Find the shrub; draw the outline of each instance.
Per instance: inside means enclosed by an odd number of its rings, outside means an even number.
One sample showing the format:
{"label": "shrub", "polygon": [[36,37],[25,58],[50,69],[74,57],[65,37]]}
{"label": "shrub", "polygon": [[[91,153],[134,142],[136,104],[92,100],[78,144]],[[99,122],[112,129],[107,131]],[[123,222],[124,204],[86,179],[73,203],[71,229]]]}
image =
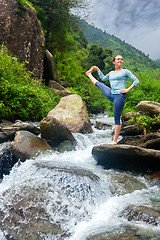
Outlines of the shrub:
{"label": "shrub", "polygon": [[0,115],[2,120],[2,118],[13,121],[17,119],[26,120],[38,121],[42,119],[51,109],[55,107],[59,100],[59,96],[50,89],[45,86],[32,78],[32,72],[27,71],[25,67],[25,63],[19,63],[16,57],[9,56],[7,49],[2,45],[0,55]]}

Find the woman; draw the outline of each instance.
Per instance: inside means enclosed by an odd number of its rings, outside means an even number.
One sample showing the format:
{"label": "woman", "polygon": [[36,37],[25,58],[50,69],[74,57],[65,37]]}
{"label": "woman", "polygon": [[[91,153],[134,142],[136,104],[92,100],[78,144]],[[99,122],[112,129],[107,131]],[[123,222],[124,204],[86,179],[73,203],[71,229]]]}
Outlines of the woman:
{"label": "woman", "polygon": [[[95,86],[99,87],[102,92],[107,99],[109,99],[114,105],[114,113],[115,127],[114,138],[110,145],[116,145],[117,143],[118,137],[120,133],[121,129],[121,122],[120,120],[124,106],[125,102],[126,94],[128,92],[136,86],[137,86],[139,82],[137,78],[128,70],[126,69],[122,69],[123,59],[121,55],[117,55],[112,59],[113,63],[115,66],[115,70],[110,72],[106,75],[105,76],[97,66],[92,66],[90,70],[86,72],[86,74],[90,79]],[[98,74],[102,81],[104,81],[109,80],[111,88],[107,87],[106,85],[101,82],[100,82],[93,77],[92,72],[93,70],[97,70]],[[125,86],[127,78],[132,79],[133,83],[129,88],[125,89]]]}

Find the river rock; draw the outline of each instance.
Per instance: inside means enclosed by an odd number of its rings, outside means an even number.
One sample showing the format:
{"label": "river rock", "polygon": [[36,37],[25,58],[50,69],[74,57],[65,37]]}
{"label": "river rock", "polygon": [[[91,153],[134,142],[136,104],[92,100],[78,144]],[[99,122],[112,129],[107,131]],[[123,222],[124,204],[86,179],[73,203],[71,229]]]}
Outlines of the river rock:
{"label": "river rock", "polygon": [[24,122],[17,122],[14,124],[12,124],[8,126],[7,125],[3,127],[1,127],[0,136],[0,143],[2,143],[8,141],[13,141],[16,133],[17,131],[24,130],[28,131],[36,135],[39,135],[40,133],[40,129],[32,124]]}
{"label": "river rock", "polygon": [[125,136],[133,136],[138,135],[143,133],[144,131],[143,127],[139,126],[136,124],[132,125],[130,125],[122,127],[122,129],[120,133],[120,135]]}
{"label": "river rock", "polygon": [[97,234],[93,234],[92,236],[86,238],[86,240],[143,240],[150,240],[152,239],[159,240],[159,235],[158,230],[156,233],[151,232],[151,230],[146,231],[148,230],[145,228],[141,228],[141,232],[138,228],[138,227],[128,225],[124,227],[123,226],[119,229],[112,229],[111,227],[112,230]]}
{"label": "river rock", "polygon": [[[28,70],[32,71],[37,78],[42,78],[43,74],[44,50],[45,38],[39,22],[36,15],[35,11],[28,5],[23,1],[22,2],[14,0],[1,0],[0,3],[0,45],[3,44],[8,48],[9,52],[12,56],[17,56],[20,62],[26,61],[26,66]],[[23,3],[25,7],[22,7],[22,3]],[[21,8],[20,5],[18,5],[21,4]]]}
{"label": "river rock", "polygon": [[[16,240],[32,240],[53,239],[62,240],[69,239],[70,235],[69,223],[77,224],[78,219],[85,220],[85,216],[89,214],[86,208],[85,202],[86,202],[94,195],[99,195],[94,192],[94,186],[96,185],[101,189],[102,185],[98,176],[88,170],[83,169],[79,169],[76,167],[66,166],[61,164],[57,168],[54,164],[54,161],[47,162],[42,160],[33,162],[33,173],[31,169],[27,169],[28,173],[24,173],[22,164],[20,167],[22,171],[22,176],[19,177],[20,171],[16,179],[16,185],[14,183],[3,192],[0,197],[1,201],[0,208],[0,220],[1,224],[0,228],[11,236]],[[74,217],[78,214],[77,219]]]}
{"label": "river rock", "polygon": [[3,127],[3,131],[5,131],[5,133],[10,132],[14,132],[22,130],[28,131],[36,135],[39,135],[40,133],[40,129],[34,125],[30,123],[24,122],[17,122],[15,123],[10,126]]}
{"label": "river rock", "polygon": [[125,136],[117,143],[120,144],[125,144],[147,148],[151,149],[160,150],[160,132],[153,132],[149,133],[145,135],[129,136]]}
{"label": "river rock", "polygon": [[123,195],[125,194],[134,192],[136,190],[146,189],[148,187],[145,184],[132,175],[127,174],[123,173],[117,172],[115,170],[111,170],[106,172],[107,176],[109,174],[110,179],[109,180],[109,188],[112,194],[116,195]]}
{"label": "river rock", "polygon": [[8,140],[6,135],[4,131],[1,130],[0,133],[0,143],[6,142]]}
{"label": "river rock", "polygon": [[7,143],[1,151],[0,154],[0,180],[3,176],[4,175],[9,174],[10,171],[14,165],[18,160],[13,154],[12,146],[11,143]]}
{"label": "river rock", "polygon": [[17,158],[23,161],[30,158],[34,157],[37,153],[42,152],[44,152],[48,150],[53,150],[47,143],[44,139],[40,138],[33,134],[27,131],[21,130],[16,133],[14,141],[12,146],[14,155]]}
{"label": "river rock", "polygon": [[140,101],[136,107],[137,111],[143,112],[147,112],[148,113],[152,116],[160,114],[160,103],[151,101],[141,101],[141,103]]}
{"label": "river rock", "polygon": [[100,121],[96,121],[95,129],[96,128],[99,130],[105,130],[110,128],[111,129],[112,129],[112,125],[110,125],[106,123],[104,123]]}
{"label": "river rock", "polygon": [[62,98],[61,99],[58,105],[52,110],[48,113],[48,117],[52,118],[56,118],[59,122],[67,127],[71,132],[90,133],[92,132],[91,122],[90,121],[86,107],[80,96],[75,94],[73,94]]}
{"label": "river rock", "polygon": [[97,160],[97,164],[102,166],[106,169],[116,169],[128,171],[139,172],[156,171],[160,169],[160,151],[151,149],[140,148],[140,147],[128,145],[122,145],[100,145],[93,147],[92,152],[93,157]]}
{"label": "river rock", "polygon": [[66,126],[61,124],[57,119],[49,117],[45,117],[40,123],[40,129],[42,138],[46,139],[52,146],[57,146],[63,142],[67,140],[70,141],[71,144],[75,144],[76,142],[76,141],[71,132]]}
{"label": "river rock", "polygon": [[50,218],[44,206],[46,200],[44,196],[45,192],[43,188],[34,188],[26,186],[18,191],[17,193],[15,189],[9,190],[3,195],[4,198],[10,194],[10,199],[9,203],[4,203],[5,208],[8,213],[7,216],[4,211],[0,207],[0,215],[1,229],[6,232],[14,238],[10,239],[21,240],[29,240],[44,239],[42,235],[46,235],[52,234],[53,236],[58,234],[64,235],[58,224],[55,224],[50,221]]}
{"label": "river rock", "polygon": [[145,222],[149,224],[156,225],[154,226],[160,225],[160,211],[154,209],[150,207],[142,206],[129,206],[122,212],[122,216],[126,218],[127,218],[128,221],[141,221]]}

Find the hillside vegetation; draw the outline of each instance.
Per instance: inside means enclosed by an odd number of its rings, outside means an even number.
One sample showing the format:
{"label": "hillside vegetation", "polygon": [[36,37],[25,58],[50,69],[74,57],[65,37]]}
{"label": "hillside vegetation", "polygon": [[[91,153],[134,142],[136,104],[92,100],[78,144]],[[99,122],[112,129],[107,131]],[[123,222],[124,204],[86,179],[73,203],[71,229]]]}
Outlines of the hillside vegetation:
{"label": "hillside vegetation", "polygon": [[[70,8],[78,6],[85,7],[84,1],[68,0],[66,3],[61,0],[50,0],[46,2],[45,0],[30,0],[31,3],[37,13],[38,18],[40,22],[46,38],[46,47],[54,56],[59,77],[61,84],[72,92],[80,95],[85,102],[89,113],[96,113],[104,111],[112,111],[114,106],[105,98],[99,89],[94,86],[84,73],[93,65],[97,65],[105,73],[113,69],[112,58],[115,54],[122,54],[125,60],[123,67],[129,69],[136,75],[140,82],[136,88],[128,93],[124,112],[130,111],[134,111],[136,105],[139,101],[148,100],[160,102],[160,86],[159,82],[160,74],[160,70],[159,66],[137,49],[115,37],[105,33],[98,29],[88,25],[84,31],[84,21],[82,26],[75,17],[70,12]],[[17,59],[9,56],[7,51],[2,45],[0,56],[0,80],[1,84],[0,91],[1,96],[0,101],[0,110],[1,118],[5,118],[10,120],[14,120],[18,118],[24,120],[39,120],[45,116],[58,102],[60,98],[50,89],[34,80],[31,73],[27,71],[24,64],[20,64]],[[18,4],[17,7],[20,6],[19,11],[21,11],[21,3],[25,6],[25,0],[17,0]],[[128,86],[132,83],[129,79],[126,86]],[[95,72],[95,77],[98,77]]]}
{"label": "hillside vegetation", "polygon": [[157,63],[156,63],[147,56],[142,52],[124,41],[114,36],[102,31],[102,30],[90,25],[84,20],[80,21],[83,31],[84,35],[88,41],[89,44],[96,44],[104,48],[109,48],[113,51],[113,56],[119,54],[123,56],[124,58],[124,67],[129,68],[129,69],[134,71],[135,72],[139,71],[148,73],[149,74],[153,72],[153,70],[159,71],[159,67]]}

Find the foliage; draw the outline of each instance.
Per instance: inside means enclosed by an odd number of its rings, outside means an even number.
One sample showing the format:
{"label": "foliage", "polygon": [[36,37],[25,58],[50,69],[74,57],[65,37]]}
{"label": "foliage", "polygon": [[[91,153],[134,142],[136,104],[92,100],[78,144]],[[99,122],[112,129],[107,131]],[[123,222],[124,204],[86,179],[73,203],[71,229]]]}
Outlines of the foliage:
{"label": "foliage", "polygon": [[91,66],[95,65],[98,66],[101,70],[107,73],[113,69],[112,58],[112,52],[111,50],[106,48],[107,49],[102,48],[95,44],[92,44],[89,49],[89,52],[87,60],[87,66],[88,70]]}
{"label": "foliage", "polygon": [[102,94],[99,89],[92,85],[92,84],[88,78],[85,74],[85,73],[87,69],[84,69],[82,65],[83,65],[84,58],[88,58],[88,53],[85,48],[84,50],[83,48],[75,51],[71,51],[61,54],[58,50],[55,54],[55,60],[57,64],[57,68],[58,74],[62,83],[63,84],[68,86],[68,88],[67,89],[74,93],[79,94],[85,102],[87,106],[89,112],[100,112],[105,110],[106,106],[106,100]]}
{"label": "foliage", "polygon": [[130,123],[133,124],[137,124],[139,126],[143,127],[144,131],[145,134],[151,131],[155,131],[153,130],[157,131],[157,125],[159,129],[160,123],[160,113],[158,116],[154,116],[154,118],[152,118],[152,117],[148,115],[140,116],[138,114],[136,115],[129,120]]}
{"label": "foliage", "polygon": [[[151,101],[160,102],[160,86],[159,81],[155,78],[153,78],[144,73],[139,73],[137,74],[135,73],[140,82],[138,86],[136,86],[136,88],[127,93],[126,103],[125,106],[124,113],[126,112],[135,111],[135,108],[137,104],[141,101]],[[132,82],[130,81],[128,81],[126,87],[130,86]]]}
{"label": "foliage", "polygon": [[45,117],[50,110],[58,103],[59,99],[58,95],[57,95],[51,90],[31,78],[32,74],[31,72],[27,71],[25,67],[25,63],[19,63],[16,57],[12,57],[8,55],[7,49],[2,45],[0,55],[0,114],[1,118],[7,119],[13,121],[17,119],[38,121]]}
{"label": "foliage", "polygon": [[61,52],[65,51],[70,43],[67,38],[71,21],[73,25],[73,19],[72,15],[70,11],[73,8],[82,8],[82,9],[86,6],[85,0],[47,0],[49,1],[43,0],[30,0],[35,7],[36,9],[38,18],[40,21],[45,34],[46,42],[46,47],[52,52],[56,50],[54,49],[57,49]]}
{"label": "foliage", "polygon": [[22,14],[22,12],[26,11],[26,7],[27,9],[26,4],[26,0],[16,0],[17,4],[16,14],[17,13],[18,14]]}
{"label": "foliage", "polygon": [[[108,101],[103,95],[99,89],[94,86],[84,73],[93,65],[98,65],[105,75],[113,68],[112,61],[113,54],[122,54],[124,58],[124,63],[123,67],[129,69],[136,75],[140,82],[138,86],[127,94],[126,102],[124,112],[130,111],[134,111],[139,101],[143,100],[160,101],[160,87],[159,83],[160,77],[160,67],[150,59],[145,54],[119,39],[83,22],[86,28],[77,26],[77,22],[71,13],[71,9],[76,7],[85,8],[85,0],[47,0],[29,0],[35,8],[45,34],[46,42],[46,47],[54,56],[59,77],[62,85],[67,88],[72,92],[80,95],[85,102],[90,113],[97,113],[105,110],[113,112],[113,104]],[[55,106],[59,98],[49,89],[32,79],[32,73],[26,71],[25,64],[19,64],[16,58],[12,58],[7,55],[1,53],[1,58],[0,77],[1,84],[0,89],[1,94],[0,101],[0,109],[4,118],[22,118],[39,119],[46,114],[49,110]],[[20,7],[26,4],[28,0],[16,0]],[[131,85],[132,81],[127,81],[127,87]],[[4,55],[2,61],[2,55]]]}

